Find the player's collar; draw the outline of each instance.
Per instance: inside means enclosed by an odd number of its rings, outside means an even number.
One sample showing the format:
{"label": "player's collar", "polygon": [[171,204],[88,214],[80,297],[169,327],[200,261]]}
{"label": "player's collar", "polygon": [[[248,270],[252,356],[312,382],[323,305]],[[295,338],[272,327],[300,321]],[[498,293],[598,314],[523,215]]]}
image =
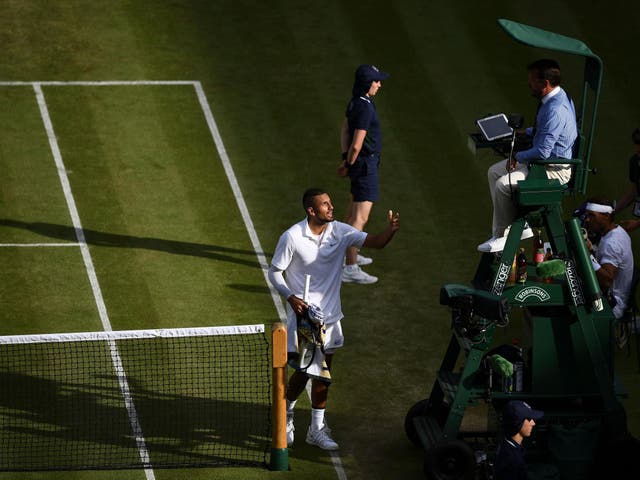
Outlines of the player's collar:
{"label": "player's collar", "polygon": [[323,239],[329,237],[332,232],[333,228],[333,222],[329,222],[325,224],[325,228],[321,234],[315,234],[311,231],[308,220],[307,218],[305,221],[305,230],[304,235],[319,244],[321,244]]}

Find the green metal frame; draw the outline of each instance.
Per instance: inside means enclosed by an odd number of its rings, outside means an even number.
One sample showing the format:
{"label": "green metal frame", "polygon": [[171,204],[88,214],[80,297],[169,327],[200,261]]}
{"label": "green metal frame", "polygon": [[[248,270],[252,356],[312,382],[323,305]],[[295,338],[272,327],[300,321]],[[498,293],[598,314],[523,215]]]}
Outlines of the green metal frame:
{"label": "green metal frame", "polygon": [[[517,183],[518,215],[512,224],[501,258],[489,253],[483,253],[469,292],[473,295],[489,295],[507,300],[509,306],[526,308],[531,327],[532,345],[529,383],[523,392],[505,392],[488,389],[481,371],[482,359],[489,349],[497,325],[486,318],[489,326],[478,339],[471,340],[454,328],[449,344],[430,394],[428,407],[421,411],[411,410],[407,418],[413,422],[417,436],[427,452],[442,442],[461,436],[460,428],[466,407],[485,399],[497,407],[509,399],[518,398],[547,405],[548,415],[560,418],[593,416],[602,420],[605,431],[612,435],[624,431],[624,411],[618,399],[613,373],[612,333],[615,319],[608,305],[603,304],[600,290],[577,220],[562,221],[562,199],[568,192],[586,194],[591,150],[602,78],[602,61],[581,41],[501,18],[498,23],[510,37],[527,45],[581,56],[585,58],[584,89],[578,115],[580,142],[576,158],[531,161],[528,179]],[[526,222],[531,226],[544,230],[554,252],[565,259],[566,273],[550,282],[537,278],[535,265],[528,265],[528,280],[523,284],[509,285],[508,279]],[[545,163],[564,163],[573,165],[574,173],[570,188],[546,176]],[[567,406],[568,402],[584,400],[590,407],[584,410]],[[466,294],[463,286],[443,286],[449,293]],[[455,464],[458,459],[453,453],[449,460]],[[463,361],[460,373],[454,371]]]}

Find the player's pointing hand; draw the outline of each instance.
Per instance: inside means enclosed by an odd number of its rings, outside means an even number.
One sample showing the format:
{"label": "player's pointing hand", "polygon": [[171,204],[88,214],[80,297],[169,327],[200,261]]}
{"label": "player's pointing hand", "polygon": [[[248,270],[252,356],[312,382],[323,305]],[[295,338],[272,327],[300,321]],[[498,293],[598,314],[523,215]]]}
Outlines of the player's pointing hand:
{"label": "player's pointing hand", "polygon": [[398,230],[400,228],[399,213],[397,212],[394,214],[392,210],[388,210],[388,218],[389,224],[391,228],[394,232]]}

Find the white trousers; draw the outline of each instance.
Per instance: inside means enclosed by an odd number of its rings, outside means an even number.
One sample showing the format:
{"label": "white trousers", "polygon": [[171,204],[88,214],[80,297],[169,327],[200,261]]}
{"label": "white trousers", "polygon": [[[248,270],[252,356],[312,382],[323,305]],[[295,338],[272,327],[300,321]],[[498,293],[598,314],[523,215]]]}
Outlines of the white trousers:
{"label": "white trousers", "polygon": [[[512,200],[511,192],[517,189],[517,182],[526,179],[528,175],[528,167],[526,164],[518,163],[515,170],[509,174],[506,167],[507,163],[506,159],[497,162],[490,167],[487,173],[489,186],[493,207],[492,235],[498,238],[502,237],[506,228],[512,223],[516,216],[517,209]],[[546,171],[548,178],[557,178],[561,184],[565,184],[570,180],[571,174],[571,167],[562,168],[552,167]]]}

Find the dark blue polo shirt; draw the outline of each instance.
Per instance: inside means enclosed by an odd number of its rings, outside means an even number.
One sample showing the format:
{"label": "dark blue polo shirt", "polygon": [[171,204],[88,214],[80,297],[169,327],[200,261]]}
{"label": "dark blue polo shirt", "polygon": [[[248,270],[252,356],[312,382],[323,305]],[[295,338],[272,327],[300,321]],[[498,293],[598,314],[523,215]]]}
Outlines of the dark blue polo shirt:
{"label": "dark blue polo shirt", "polygon": [[353,97],[349,103],[345,114],[348,121],[348,129],[351,140],[356,129],[364,130],[367,132],[365,137],[360,155],[365,156],[373,154],[380,154],[382,141],[379,121],[373,100],[365,95],[357,97]]}
{"label": "dark blue polo shirt", "polygon": [[525,459],[525,451],[523,447],[514,441],[503,437],[497,449],[494,467],[494,480],[527,480],[527,473]]}

